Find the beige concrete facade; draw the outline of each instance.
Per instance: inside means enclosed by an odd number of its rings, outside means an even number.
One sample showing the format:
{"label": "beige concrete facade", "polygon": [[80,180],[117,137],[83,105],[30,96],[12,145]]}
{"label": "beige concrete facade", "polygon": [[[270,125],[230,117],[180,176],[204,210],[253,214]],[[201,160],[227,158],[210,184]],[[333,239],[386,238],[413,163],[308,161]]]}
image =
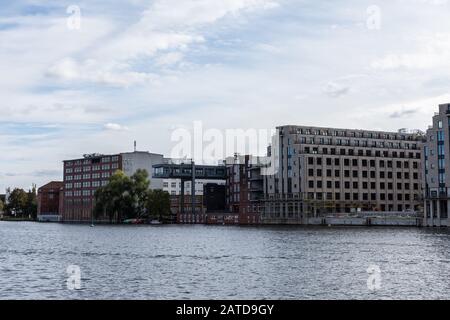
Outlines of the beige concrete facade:
{"label": "beige concrete facade", "polygon": [[301,222],[310,217],[317,217],[333,214],[367,211],[400,212],[420,211],[423,204],[421,189],[423,136],[419,133],[389,132],[300,126],[283,126],[277,128],[278,142],[273,148],[278,148],[278,168],[274,175],[265,176],[264,183],[265,202],[263,220],[275,222]]}

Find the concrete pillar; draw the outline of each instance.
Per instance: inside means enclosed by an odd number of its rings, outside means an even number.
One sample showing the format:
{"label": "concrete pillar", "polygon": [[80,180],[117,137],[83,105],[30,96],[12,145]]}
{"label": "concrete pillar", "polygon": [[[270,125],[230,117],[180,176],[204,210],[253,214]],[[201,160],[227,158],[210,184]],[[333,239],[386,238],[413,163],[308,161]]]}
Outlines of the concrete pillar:
{"label": "concrete pillar", "polygon": [[449,227],[450,227],[450,202],[447,198],[446,203],[447,209],[447,213],[446,226]]}
{"label": "concrete pillar", "polygon": [[436,226],[440,226],[441,209],[440,201],[439,198],[437,201],[436,199],[437,213],[437,217]]}
{"label": "concrete pillar", "polygon": [[430,218],[428,220],[428,226],[433,226],[434,216],[434,200],[430,200]]}
{"label": "concrete pillar", "polygon": [[192,214],[194,218],[195,222],[197,222],[196,219],[195,204],[196,206],[195,189],[195,163],[196,162],[192,161],[192,171],[191,190],[191,198]]}
{"label": "concrete pillar", "polygon": [[184,181],[185,180],[181,179],[181,184],[180,201],[180,207],[181,205],[180,211],[183,216],[184,212]]}

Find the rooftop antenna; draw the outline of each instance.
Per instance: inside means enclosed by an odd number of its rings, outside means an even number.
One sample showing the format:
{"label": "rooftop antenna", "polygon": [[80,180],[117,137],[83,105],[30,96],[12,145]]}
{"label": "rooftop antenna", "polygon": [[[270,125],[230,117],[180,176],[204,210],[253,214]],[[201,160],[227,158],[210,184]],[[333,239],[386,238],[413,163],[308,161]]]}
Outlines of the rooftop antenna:
{"label": "rooftop antenna", "polygon": [[137,148],[137,143],[135,139],[134,144],[134,152],[136,152]]}

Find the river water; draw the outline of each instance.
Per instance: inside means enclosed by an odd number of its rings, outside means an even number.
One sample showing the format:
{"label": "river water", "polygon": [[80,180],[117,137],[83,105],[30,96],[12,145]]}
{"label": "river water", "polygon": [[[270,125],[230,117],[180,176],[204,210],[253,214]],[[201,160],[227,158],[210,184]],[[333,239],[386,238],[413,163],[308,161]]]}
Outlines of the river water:
{"label": "river water", "polygon": [[[147,226],[100,226],[53,224],[26,222],[0,222],[0,299],[450,299],[450,232],[442,229],[337,227],[252,227],[185,225]],[[80,270],[80,276],[66,272],[70,270]]]}

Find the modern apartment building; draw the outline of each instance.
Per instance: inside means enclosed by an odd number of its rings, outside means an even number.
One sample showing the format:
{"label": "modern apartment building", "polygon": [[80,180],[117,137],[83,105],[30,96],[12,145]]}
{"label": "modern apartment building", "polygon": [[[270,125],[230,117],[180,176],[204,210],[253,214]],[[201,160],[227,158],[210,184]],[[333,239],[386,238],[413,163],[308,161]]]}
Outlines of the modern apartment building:
{"label": "modern apartment building", "polygon": [[450,124],[450,104],[441,104],[439,107],[439,112],[434,115],[432,120],[432,124],[428,129],[426,133],[426,140],[424,148],[424,173],[423,186],[425,202],[424,207],[425,211],[424,218],[424,226],[450,226],[449,216],[450,208],[450,175],[448,174],[450,171],[450,132],[449,128]]}
{"label": "modern apartment building", "polygon": [[163,155],[146,152],[134,151],[136,152],[123,153],[110,155],[94,154],[87,154],[82,158],[64,161],[64,187],[63,200],[62,221],[67,222],[91,221],[92,217],[92,213],[94,206],[95,192],[98,188],[107,184],[112,174],[118,170],[122,170],[127,176],[131,176],[139,169],[145,169],[149,172],[151,184],[149,188],[156,189],[162,189],[163,183],[162,179],[155,179],[151,178],[152,172],[152,165],[163,163]]}
{"label": "modern apartment building", "polygon": [[273,174],[264,176],[264,208],[262,216],[263,223],[307,223],[309,217],[319,217],[330,214],[341,214],[364,211],[402,212],[421,209],[423,204],[421,186],[423,133],[418,132],[414,133],[398,132],[387,132],[302,126],[282,126],[277,128],[276,144],[271,146],[270,153],[277,152],[276,163],[271,166],[277,169]]}

